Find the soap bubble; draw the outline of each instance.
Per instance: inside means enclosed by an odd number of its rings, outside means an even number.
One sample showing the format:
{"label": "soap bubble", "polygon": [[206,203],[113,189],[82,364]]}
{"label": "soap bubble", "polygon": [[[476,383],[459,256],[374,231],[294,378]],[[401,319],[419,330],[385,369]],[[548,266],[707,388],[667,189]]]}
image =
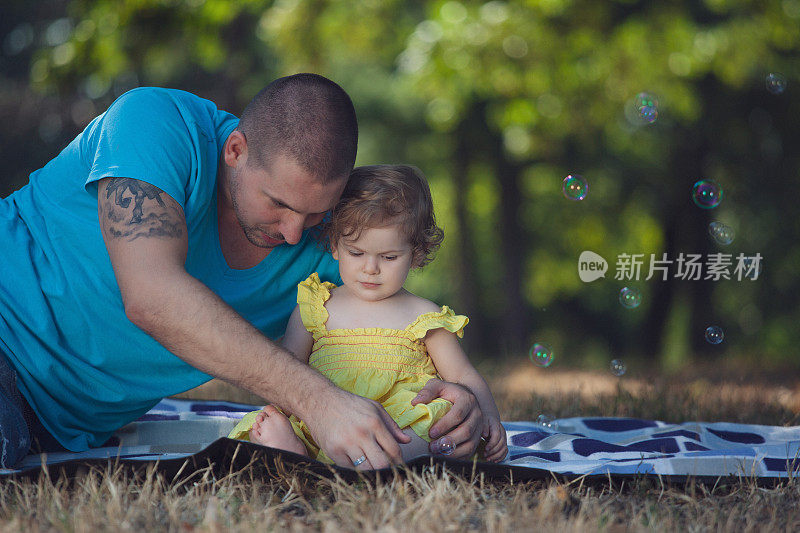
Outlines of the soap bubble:
{"label": "soap bubble", "polygon": [[639,116],[641,120],[649,124],[655,122],[658,116],[658,112],[657,108],[648,106],[643,106],[638,109]]}
{"label": "soap bubble", "polygon": [[735,235],[734,229],[722,223],[714,221],[709,224],[709,233],[716,242],[722,245],[728,245],[733,242]]}
{"label": "soap bubble", "polygon": [[447,456],[452,454],[455,450],[456,446],[452,438],[448,436],[445,436],[435,441],[435,449],[434,453]]}
{"label": "soap bubble", "polygon": [[611,371],[614,375],[619,377],[625,374],[626,370],[626,366],[623,361],[617,359],[611,360],[610,367]]}
{"label": "soap bubble", "polygon": [[548,345],[540,343],[535,343],[531,348],[529,352],[529,357],[532,362],[538,366],[543,367],[549,367],[552,363],[554,356],[552,349]]}
{"label": "soap bubble", "polygon": [[706,209],[716,208],[721,202],[723,195],[723,189],[718,183],[713,180],[704,180],[697,181],[693,186],[692,195],[694,203],[699,207]]}
{"label": "soap bubble", "polygon": [[585,199],[588,193],[588,182],[581,176],[576,174],[572,174],[565,177],[562,184],[562,190],[565,196],[569,199],[579,201]]}
{"label": "soap bubble", "polygon": [[657,109],[659,105],[657,97],[651,93],[647,92],[640,92],[635,96],[634,102],[637,108],[638,109],[642,107],[649,107]]}
{"label": "soap bubble", "polygon": [[724,338],[724,334],[723,329],[718,326],[709,326],[705,331],[705,339],[710,343],[715,345],[721,343]]}
{"label": "soap bubble", "polygon": [[659,115],[660,110],[658,98],[654,94],[647,92],[640,92],[627,101],[624,108],[625,117],[629,123],[635,127],[654,123]]}
{"label": "soap bubble", "polygon": [[553,416],[546,414],[540,414],[537,418],[537,424],[542,427],[549,430],[557,430],[557,424],[554,420]]}
{"label": "soap bubble", "polygon": [[767,90],[773,94],[779,95],[783,93],[786,87],[786,78],[782,74],[778,73],[769,73],[766,78],[766,86]]}
{"label": "soap bubble", "polygon": [[641,293],[638,289],[628,287],[624,287],[620,292],[619,296],[619,300],[622,306],[628,309],[633,309],[638,307],[641,303],[642,298]]}
{"label": "soap bubble", "polygon": [[658,118],[658,100],[653,94],[646,92],[640,92],[634,99],[634,106],[637,111],[640,120],[648,124],[652,124]]}

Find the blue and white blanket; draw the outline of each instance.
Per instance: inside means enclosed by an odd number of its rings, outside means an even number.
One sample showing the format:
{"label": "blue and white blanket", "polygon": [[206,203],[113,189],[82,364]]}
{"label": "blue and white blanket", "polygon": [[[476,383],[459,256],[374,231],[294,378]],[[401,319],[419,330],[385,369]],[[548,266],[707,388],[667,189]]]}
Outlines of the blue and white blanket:
{"label": "blue and white blanket", "polygon": [[[785,427],[723,423],[688,422],[681,424],[626,418],[565,418],[544,425],[534,422],[503,422],[508,434],[509,455],[504,462],[487,468],[497,475],[503,468],[519,480],[536,471],[541,479],[551,472],[569,477],[649,475],[666,476],[670,478],[703,477],[787,478],[800,471],[800,426]],[[37,471],[45,461],[48,465],[70,464],[108,459],[138,463],[190,458],[209,449],[213,443],[216,450],[235,447],[237,442],[224,439],[242,415],[258,407],[228,402],[165,399],[139,420],[124,427],[115,434],[115,445],[79,453],[59,453],[27,457],[16,470],[0,470],[0,475]],[[223,461],[231,455],[220,454],[217,459]]]}
{"label": "blue and white blanket", "polygon": [[800,470],[800,426],[788,427],[728,423],[687,422],[680,424],[670,424],[658,421],[624,418],[568,418],[553,421],[550,426],[527,422],[503,422],[508,435],[509,454],[504,464],[544,469],[556,473],[578,475],[603,475],[648,474],[666,476],[727,476],[769,478],[787,478]]}

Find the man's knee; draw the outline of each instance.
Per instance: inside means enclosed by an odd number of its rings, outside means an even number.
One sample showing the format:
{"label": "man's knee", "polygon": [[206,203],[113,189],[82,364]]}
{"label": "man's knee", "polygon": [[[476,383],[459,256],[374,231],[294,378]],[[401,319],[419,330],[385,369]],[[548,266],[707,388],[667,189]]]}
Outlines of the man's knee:
{"label": "man's knee", "polygon": [[0,468],[12,468],[27,455],[30,448],[30,434],[22,412],[17,406],[6,397],[5,391],[0,390]]}
{"label": "man's knee", "polygon": [[16,373],[0,354],[0,468],[12,468],[27,455],[31,445],[30,432],[22,410],[21,397],[16,382]]}

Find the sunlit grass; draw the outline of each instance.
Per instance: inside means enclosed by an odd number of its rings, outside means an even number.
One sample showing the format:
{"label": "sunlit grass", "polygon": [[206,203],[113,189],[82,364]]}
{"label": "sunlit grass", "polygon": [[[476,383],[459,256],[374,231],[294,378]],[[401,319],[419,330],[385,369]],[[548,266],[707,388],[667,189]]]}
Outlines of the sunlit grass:
{"label": "sunlit grass", "polygon": [[[117,467],[89,470],[70,482],[43,474],[38,479],[0,482],[0,531],[273,531],[296,530],[331,531],[406,531],[421,528],[430,532],[471,530],[488,531],[546,530],[572,531],[797,530],[800,525],[800,485],[792,479],[772,488],[759,487],[749,479],[732,484],[668,486],[656,478],[643,478],[622,484],[582,480],[574,482],[489,482],[480,476],[460,477],[437,468],[375,481],[346,482],[341,479],[323,479],[288,465],[272,478],[260,475],[264,470],[254,467],[220,477],[208,469],[177,480],[165,479],[152,469],[136,473]],[[481,369],[488,374],[504,420],[531,420],[543,412],[557,416],[633,416],[677,422],[690,420],[725,421],[771,424],[798,424],[800,389],[789,376],[758,375],[742,368],[744,380],[733,370],[714,372],[714,366],[692,369],[691,375],[650,377],[633,368],[621,379],[605,372],[558,368],[542,369],[508,362]],[[181,396],[219,399],[258,404],[262,400],[222,382],[214,381]]]}
{"label": "sunlit grass", "polygon": [[0,509],[3,530],[42,531],[256,531],[312,530],[317,531],[407,531],[418,527],[431,532],[472,530],[505,531],[538,530],[588,531],[657,530],[795,530],[800,524],[800,485],[791,481],[773,489],[763,489],[745,481],[732,487],[703,486],[669,487],[645,478],[623,486],[550,482],[488,484],[479,477],[466,479],[437,470],[399,476],[378,482],[347,483],[340,479],[311,480],[293,473],[269,480],[249,478],[246,472],[216,480],[207,472],[191,483],[171,483],[150,471],[137,475],[125,470],[92,470],[70,485],[44,477],[37,482],[0,484]]}

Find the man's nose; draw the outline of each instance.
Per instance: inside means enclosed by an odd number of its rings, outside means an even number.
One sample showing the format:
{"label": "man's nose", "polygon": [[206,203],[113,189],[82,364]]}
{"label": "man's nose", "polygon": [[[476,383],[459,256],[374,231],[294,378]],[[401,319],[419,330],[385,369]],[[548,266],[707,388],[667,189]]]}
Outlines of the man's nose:
{"label": "man's nose", "polygon": [[284,239],[288,244],[293,245],[297,244],[300,240],[304,229],[305,219],[301,216],[296,216],[286,219],[282,225],[281,230]]}

